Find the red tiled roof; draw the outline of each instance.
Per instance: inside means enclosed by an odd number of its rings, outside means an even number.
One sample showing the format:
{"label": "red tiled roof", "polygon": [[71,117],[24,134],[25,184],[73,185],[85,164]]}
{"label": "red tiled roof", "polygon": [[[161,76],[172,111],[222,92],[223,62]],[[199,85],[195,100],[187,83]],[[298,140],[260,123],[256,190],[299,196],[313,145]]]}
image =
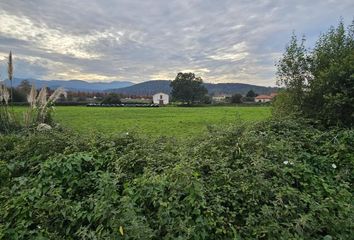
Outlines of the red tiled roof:
{"label": "red tiled roof", "polygon": [[268,95],[260,95],[255,98],[257,99],[272,99],[272,97]]}

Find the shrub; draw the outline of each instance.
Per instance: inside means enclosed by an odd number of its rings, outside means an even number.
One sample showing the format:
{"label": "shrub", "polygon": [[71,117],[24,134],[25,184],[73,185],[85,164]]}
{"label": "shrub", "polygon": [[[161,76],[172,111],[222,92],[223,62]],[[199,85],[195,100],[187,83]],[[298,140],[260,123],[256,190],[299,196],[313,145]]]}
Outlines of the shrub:
{"label": "shrub", "polygon": [[114,93],[110,93],[106,96],[105,96],[102,102],[102,104],[120,104],[121,102],[121,96],[118,94]]}
{"label": "shrub", "polygon": [[0,238],[15,239],[47,238],[52,239],[280,239],[320,239],[332,237],[336,239],[350,239],[353,226],[351,219],[354,213],[352,183],[354,179],[354,131],[335,129],[326,132],[319,130],[304,122],[297,123],[291,120],[276,121],[270,120],[253,125],[240,125],[221,130],[211,128],[209,136],[201,140],[183,144],[170,139],[149,140],[132,135],[107,137],[98,135],[87,137],[64,131],[53,131],[46,133],[30,133],[19,135],[0,135]]}

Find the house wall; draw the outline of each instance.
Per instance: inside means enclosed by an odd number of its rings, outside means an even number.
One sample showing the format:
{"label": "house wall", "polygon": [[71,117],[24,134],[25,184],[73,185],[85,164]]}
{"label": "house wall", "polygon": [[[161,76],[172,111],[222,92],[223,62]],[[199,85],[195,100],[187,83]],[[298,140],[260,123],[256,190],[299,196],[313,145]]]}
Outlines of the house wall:
{"label": "house wall", "polygon": [[153,96],[153,103],[156,104],[160,104],[160,100],[163,100],[163,103],[164,105],[169,104],[169,95],[168,95],[164,93],[158,93],[154,95]]}
{"label": "house wall", "polygon": [[212,97],[212,100],[215,102],[220,102],[225,101],[226,97],[224,96],[219,96],[215,97],[216,96]]}
{"label": "house wall", "polygon": [[227,102],[230,97],[231,99],[232,95],[220,95],[218,96],[213,96],[212,99],[213,102]]}
{"label": "house wall", "polygon": [[261,103],[269,102],[272,100],[270,99],[255,99],[256,102],[263,102]]}

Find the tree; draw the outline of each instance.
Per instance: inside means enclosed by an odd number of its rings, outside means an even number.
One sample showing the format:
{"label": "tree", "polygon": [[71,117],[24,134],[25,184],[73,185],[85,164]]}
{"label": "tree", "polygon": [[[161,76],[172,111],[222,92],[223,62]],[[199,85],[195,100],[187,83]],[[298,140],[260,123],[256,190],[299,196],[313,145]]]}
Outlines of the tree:
{"label": "tree", "polygon": [[277,75],[278,79],[278,85],[284,86],[285,90],[280,97],[275,100],[275,112],[285,114],[295,113],[313,119],[318,120],[323,124],[327,126],[335,125],[348,126],[354,126],[354,22],[346,30],[342,21],[336,28],[331,27],[328,32],[321,35],[312,51],[306,50],[304,46],[305,38],[299,43],[296,37],[293,36],[283,56],[279,62]]}
{"label": "tree", "polygon": [[121,103],[121,99],[119,94],[114,93],[110,93],[106,96],[105,96],[102,102],[102,104],[119,104]]}
{"label": "tree", "polygon": [[304,109],[307,115],[320,121],[327,125],[337,125],[354,126],[354,20],[352,25],[346,30],[342,21],[336,28],[331,27],[327,33],[323,34],[317,42],[312,53],[313,62],[312,67],[312,72],[314,80],[310,82],[307,100]]}
{"label": "tree", "polygon": [[242,103],[242,97],[244,97],[240,94],[236,93],[237,94],[232,95],[231,99],[231,103]]}
{"label": "tree", "polygon": [[246,97],[251,98],[253,98],[257,96],[257,95],[252,89],[248,91],[246,95]]}
{"label": "tree", "polygon": [[286,50],[281,59],[277,65],[277,84],[286,88],[287,93],[290,100],[288,108],[293,112],[299,111],[303,106],[305,96],[305,92],[311,77],[310,67],[311,59],[305,47],[305,37],[302,38],[300,42],[294,33],[289,44],[286,48]]}
{"label": "tree", "polygon": [[31,85],[29,81],[27,80],[22,80],[20,84],[17,86],[18,90],[22,92],[27,95],[31,90]]}
{"label": "tree", "polygon": [[180,73],[182,72],[178,73],[174,81],[172,81],[170,85],[172,88],[172,93],[171,93],[173,101],[180,101],[184,103],[191,104],[198,102],[201,102],[205,97],[205,96],[208,92],[206,88],[201,84],[203,84],[203,80],[199,77],[195,77],[195,73]]}
{"label": "tree", "polygon": [[27,101],[27,97],[26,93],[23,92],[17,88],[15,90],[14,88],[12,92],[13,96],[13,102],[22,102],[22,103]]}
{"label": "tree", "polygon": [[212,97],[206,94],[207,95],[204,95],[200,101],[201,103],[206,104],[211,104],[212,102]]}

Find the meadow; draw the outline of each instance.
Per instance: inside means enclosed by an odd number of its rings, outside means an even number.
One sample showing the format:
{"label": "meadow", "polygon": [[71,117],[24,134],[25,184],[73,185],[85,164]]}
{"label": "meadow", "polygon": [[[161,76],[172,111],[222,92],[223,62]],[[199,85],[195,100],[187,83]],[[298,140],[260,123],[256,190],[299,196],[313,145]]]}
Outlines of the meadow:
{"label": "meadow", "polygon": [[193,136],[198,136],[206,132],[208,126],[220,126],[242,121],[252,122],[267,119],[271,114],[270,107],[249,107],[229,106],[207,107],[171,107],[149,108],[136,108],[132,107],[122,108],[116,108],[112,107],[102,108],[78,106],[67,107],[56,107],[54,114],[54,118],[59,124],[77,131],[81,133],[98,132],[106,134],[116,134],[133,132],[144,135],[156,137],[161,136],[176,137],[181,138]]}

